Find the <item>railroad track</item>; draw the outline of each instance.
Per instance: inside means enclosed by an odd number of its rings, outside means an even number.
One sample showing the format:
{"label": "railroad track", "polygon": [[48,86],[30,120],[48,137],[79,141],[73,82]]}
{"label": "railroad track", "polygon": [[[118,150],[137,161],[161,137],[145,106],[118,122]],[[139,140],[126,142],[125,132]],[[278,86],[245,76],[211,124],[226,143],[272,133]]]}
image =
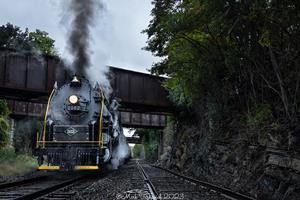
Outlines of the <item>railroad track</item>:
{"label": "railroad track", "polygon": [[[76,193],[71,189],[65,189],[69,186],[78,185],[77,187],[84,186],[81,184],[77,184],[85,181],[85,180],[89,178],[89,174],[77,175],[73,176],[60,174],[58,175],[53,175],[41,176],[33,178],[26,179],[24,180],[1,184],[0,187],[0,199],[26,200],[37,199],[53,199],[57,200],[62,199],[68,199]],[[81,188],[77,188],[77,190]]]}
{"label": "railroad track", "polygon": [[175,173],[167,169],[160,167],[137,161],[138,168],[139,168],[149,189],[149,193],[151,194],[151,199],[183,199],[181,200],[190,199],[227,199],[250,200],[254,200],[254,198],[233,191],[210,183],[198,180],[185,176]]}
{"label": "railroad track", "polygon": [[137,165],[139,170],[142,175],[145,185],[146,183],[146,187],[148,190],[148,199],[157,200],[158,194],[157,190],[156,189],[151,181],[148,176],[141,164],[137,161]]}

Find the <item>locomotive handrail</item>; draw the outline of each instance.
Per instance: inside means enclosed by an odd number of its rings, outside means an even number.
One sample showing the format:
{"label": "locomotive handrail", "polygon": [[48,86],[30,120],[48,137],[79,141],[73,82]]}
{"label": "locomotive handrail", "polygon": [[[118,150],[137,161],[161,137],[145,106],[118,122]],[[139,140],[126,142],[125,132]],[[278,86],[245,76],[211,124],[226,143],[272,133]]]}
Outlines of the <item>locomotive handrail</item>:
{"label": "locomotive handrail", "polygon": [[38,148],[39,142],[39,131],[36,131],[36,148]]}
{"label": "locomotive handrail", "polygon": [[101,91],[100,89],[101,93],[101,110],[100,114],[99,129],[99,147],[101,142],[101,146],[103,149],[104,141],[104,134],[102,132],[102,123],[104,104],[104,97],[102,89]]}
{"label": "locomotive handrail", "polygon": [[48,99],[46,110],[44,119],[43,134],[43,148],[45,147],[46,133],[46,123],[49,107],[49,105],[53,96],[54,92],[56,88],[54,87]]}

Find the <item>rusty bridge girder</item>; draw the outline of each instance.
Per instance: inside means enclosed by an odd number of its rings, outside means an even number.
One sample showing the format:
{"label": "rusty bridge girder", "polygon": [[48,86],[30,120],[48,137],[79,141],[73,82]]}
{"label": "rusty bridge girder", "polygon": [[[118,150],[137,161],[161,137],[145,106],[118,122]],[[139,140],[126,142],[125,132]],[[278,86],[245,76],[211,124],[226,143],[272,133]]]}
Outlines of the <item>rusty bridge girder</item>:
{"label": "rusty bridge girder", "polygon": [[[142,113],[138,113],[123,111],[120,112],[122,125],[123,127],[134,128],[157,128],[159,129],[165,127],[166,125],[167,116],[163,115],[156,114]],[[46,104],[42,103],[38,103],[21,101],[11,100],[7,100],[7,102],[11,111],[13,116],[24,116],[37,117],[42,118],[44,115],[46,108]]]}
{"label": "rusty bridge girder", "polygon": [[110,67],[110,79],[111,85],[113,89],[113,96],[121,100],[122,105],[124,109],[134,109],[135,111],[146,112],[164,112],[168,113],[172,111],[172,106],[168,98],[167,99],[168,94],[166,90],[162,86],[162,84],[165,80],[165,78],[143,73],[112,67]]}
{"label": "rusty bridge girder", "polygon": [[[59,86],[70,79],[69,73],[65,68],[63,64],[58,58],[52,57],[37,57],[28,53],[23,53],[0,49],[0,98],[7,99],[13,116],[24,115],[40,117],[43,115],[48,96],[51,91],[56,80]],[[112,96],[116,98],[120,101],[121,107],[120,107],[122,123],[124,127],[133,127],[160,128],[164,127],[166,123],[166,115],[172,114],[172,105],[168,99],[166,90],[161,85],[165,79],[161,77],[151,75],[112,67],[110,67],[109,73],[109,77],[113,91]]]}

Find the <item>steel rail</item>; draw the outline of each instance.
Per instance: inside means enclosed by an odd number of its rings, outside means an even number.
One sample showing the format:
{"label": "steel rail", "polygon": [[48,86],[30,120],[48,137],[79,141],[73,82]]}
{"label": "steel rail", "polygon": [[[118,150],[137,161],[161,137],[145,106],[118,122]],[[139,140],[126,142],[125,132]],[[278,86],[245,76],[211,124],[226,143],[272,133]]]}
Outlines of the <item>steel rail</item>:
{"label": "steel rail", "polygon": [[158,194],[158,193],[155,188],[153,184],[149,178],[149,177],[143,168],[138,161],[136,161],[137,165],[141,172],[145,183],[146,183],[148,188],[153,200],[157,200]]}
{"label": "steel rail", "polygon": [[17,181],[7,182],[9,183],[4,183],[0,184],[0,189],[5,189],[18,186],[30,183],[42,181],[46,180],[49,176],[37,176],[39,177],[30,178]]}
{"label": "steel rail", "polygon": [[255,200],[255,198],[239,193],[223,187],[207,182],[199,180],[183,175],[177,173],[165,168],[159,166],[153,165],[151,165],[151,166],[168,172],[176,176],[184,179],[193,183],[203,186],[212,190],[214,190],[224,195],[235,199],[242,200]]}
{"label": "steel rail", "polygon": [[81,177],[73,178],[73,179],[62,182],[59,183],[40,190],[34,192],[17,198],[14,200],[30,200],[42,197],[51,193],[57,190],[59,190],[73,184],[86,178],[86,176],[79,176]]}

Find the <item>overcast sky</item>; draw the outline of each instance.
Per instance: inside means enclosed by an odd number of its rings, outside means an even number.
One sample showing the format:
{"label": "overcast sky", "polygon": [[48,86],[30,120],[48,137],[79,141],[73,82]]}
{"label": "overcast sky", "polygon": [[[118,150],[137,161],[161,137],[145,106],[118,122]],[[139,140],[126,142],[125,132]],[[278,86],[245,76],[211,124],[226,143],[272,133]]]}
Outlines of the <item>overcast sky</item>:
{"label": "overcast sky", "polygon": [[[145,72],[151,67],[152,63],[159,59],[153,57],[151,53],[140,49],[146,45],[146,35],[140,32],[147,27],[150,20],[150,12],[152,8],[151,0],[103,0],[104,4],[104,9],[99,13],[93,29],[93,37],[92,46],[93,56],[92,61],[94,65],[101,65],[105,64],[127,69]],[[22,28],[24,30],[27,26],[30,32],[39,29],[48,32],[50,36],[56,41],[55,44],[61,56],[66,58],[68,55],[66,49],[66,36],[69,30],[67,25],[66,8],[62,6],[61,2],[67,0],[0,0],[0,25],[5,24],[9,22]]]}

